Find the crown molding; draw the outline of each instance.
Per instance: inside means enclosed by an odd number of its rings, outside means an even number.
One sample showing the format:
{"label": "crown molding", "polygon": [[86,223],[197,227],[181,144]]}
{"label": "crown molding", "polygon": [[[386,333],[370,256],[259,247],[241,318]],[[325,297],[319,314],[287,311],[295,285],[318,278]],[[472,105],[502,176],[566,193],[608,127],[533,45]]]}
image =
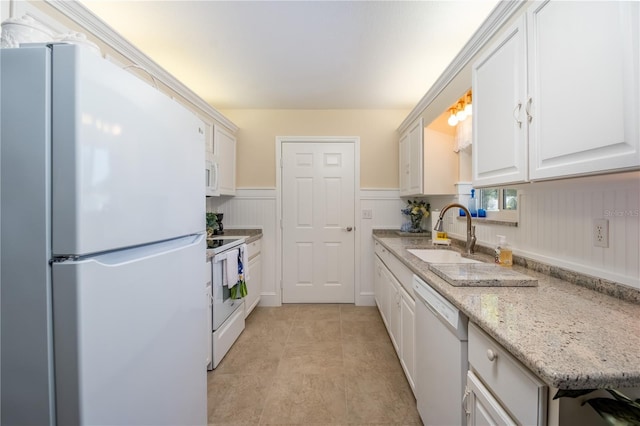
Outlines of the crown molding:
{"label": "crown molding", "polygon": [[79,2],[66,0],[45,0],[45,2],[60,12],[121,54],[134,64],[142,67],[154,77],[194,106],[213,118],[233,133],[237,132],[238,126],[223,115],[181,82],[128,41],[112,28]]}
{"label": "crown molding", "polygon": [[497,32],[515,13],[527,0],[503,0],[498,3],[491,13],[441,75],[400,125],[398,131],[401,135],[411,125],[448,85],[469,62]]}

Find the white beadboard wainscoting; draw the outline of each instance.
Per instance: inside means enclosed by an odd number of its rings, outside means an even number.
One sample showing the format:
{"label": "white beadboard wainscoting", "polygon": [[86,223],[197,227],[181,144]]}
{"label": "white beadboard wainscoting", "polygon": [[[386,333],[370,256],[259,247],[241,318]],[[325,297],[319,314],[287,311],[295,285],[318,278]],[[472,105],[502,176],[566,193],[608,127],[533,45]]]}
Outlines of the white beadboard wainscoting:
{"label": "white beadboard wainscoting", "polygon": [[356,294],[356,304],[375,306],[374,289],[374,247],[372,233],[374,229],[400,229],[403,219],[400,210],[405,206],[405,202],[400,199],[399,190],[361,189],[360,194],[360,205],[361,211],[372,210],[372,219],[362,219],[362,214],[359,215],[360,234],[360,287]]}
{"label": "white beadboard wainscoting", "polygon": [[[272,188],[248,189],[238,188],[235,197],[211,197],[207,199],[207,211],[224,213],[223,222],[225,229],[261,228],[263,233],[262,246],[262,269],[263,276],[260,306],[281,306],[281,294],[280,283],[276,281],[277,273],[276,266],[282,261],[276,247],[276,234],[278,230],[276,206],[276,190]],[[400,210],[404,205],[397,190],[361,189],[360,194],[360,210],[371,209],[373,219],[361,219],[362,213],[356,212],[356,230],[355,237],[359,239],[361,259],[355,259],[360,269],[360,282],[355,282],[355,304],[360,305],[374,305],[373,280],[373,246],[372,233],[373,229],[399,229],[402,222]]]}
{"label": "white beadboard wainscoting", "polygon": [[[512,246],[514,253],[548,264],[620,283],[640,290],[640,171],[570,179],[549,182],[540,182],[514,186],[519,192],[519,214],[517,227],[475,223],[478,243],[493,247],[497,242],[497,235],[505,235]],[[609,231],[609,248],[593,247],[593,219],[608,219]],[[452,218],[459,213],[456,208],[446,213],[445,230],[455,238],[466,239],[466,222]],[[432,208],[438,208],[453,200],[430,200]]]}

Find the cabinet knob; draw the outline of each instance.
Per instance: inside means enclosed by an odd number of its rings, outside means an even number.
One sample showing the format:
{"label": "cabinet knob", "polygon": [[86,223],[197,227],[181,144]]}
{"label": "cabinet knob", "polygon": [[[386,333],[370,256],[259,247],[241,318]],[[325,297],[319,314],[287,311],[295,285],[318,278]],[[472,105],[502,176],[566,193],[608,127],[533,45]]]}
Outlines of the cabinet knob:
{"label": "cabinet knob", "polygon": [[497,359],[498,355],[498,354],[491,349],[488,349],[487,352],[487,357],[489,361],[493,361]]}

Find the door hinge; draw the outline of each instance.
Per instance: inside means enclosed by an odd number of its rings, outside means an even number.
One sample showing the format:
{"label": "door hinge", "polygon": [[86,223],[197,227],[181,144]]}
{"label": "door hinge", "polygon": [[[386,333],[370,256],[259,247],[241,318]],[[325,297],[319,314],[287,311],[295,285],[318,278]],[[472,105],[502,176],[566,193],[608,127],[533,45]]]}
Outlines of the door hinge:
{"label": "door hinge", "polygon": [[283,229],[283,221],[284,220],[280,219],[280,229]]}

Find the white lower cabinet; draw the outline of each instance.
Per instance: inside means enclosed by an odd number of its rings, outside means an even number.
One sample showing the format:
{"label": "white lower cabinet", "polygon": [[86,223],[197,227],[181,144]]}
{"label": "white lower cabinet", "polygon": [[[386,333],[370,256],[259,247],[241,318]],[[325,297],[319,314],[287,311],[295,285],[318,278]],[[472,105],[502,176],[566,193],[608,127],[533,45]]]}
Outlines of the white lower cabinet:
{"label": "white lower cabinet", "polygon": [[473,372],[469,371],[467,375],[467,386],[465,394],[465,399],[467,418],[467,426],[481,426],[488,425],[509,426],[517,424],[502,407],[499,403],[486,388]]}
{"label": "white lower cabinet", "polygon": [[248,275],[246,280],[247,290],[247,295],[244,300],[245,306],[245,318],[252,312],[255,307],[259,304],[262,284],[261,242],[260,239],[248,244],[248,256],[249,260],[248,271]]}
{"label": "white lower cabinet", "polygon": [[415,389],[415,375],[416,367],[415,344],[415,300],[401,287],[400,313],[401,347],[401,355],[400,359],[402,367],[412,389]]}
{"label": "white lower cabinet", "polygon": [[[493,424],[518,424],[543,426],[547,424],[547,399],[548,389],[546,385],[476,325],[470,322],[468,340],[469,375],[467,377],[467,390],[466,407],[468,414],[468,425]],[[484,422],[485,419],[494,419],[496,422]]]}
{"label": "white lower cabinet", "polygon": [[382,272],[386,274],[388,304],[387,319],[387,328],[394,347],[399,356],[401,351],[400,340],[401,339],[400,328],[401,323],[400,318],[400,284],[389,270],[385,268]]}
{"label": "white lower cabinet", "polygon": [[412,293],[407,292],[406,288],[411,289],[412,272],[377,242],[375,242],[374,271],[374,292],[377,305],[401,364],[411,388],[415,393],[415,370],[416,366],[415,347],[415,303]]}

